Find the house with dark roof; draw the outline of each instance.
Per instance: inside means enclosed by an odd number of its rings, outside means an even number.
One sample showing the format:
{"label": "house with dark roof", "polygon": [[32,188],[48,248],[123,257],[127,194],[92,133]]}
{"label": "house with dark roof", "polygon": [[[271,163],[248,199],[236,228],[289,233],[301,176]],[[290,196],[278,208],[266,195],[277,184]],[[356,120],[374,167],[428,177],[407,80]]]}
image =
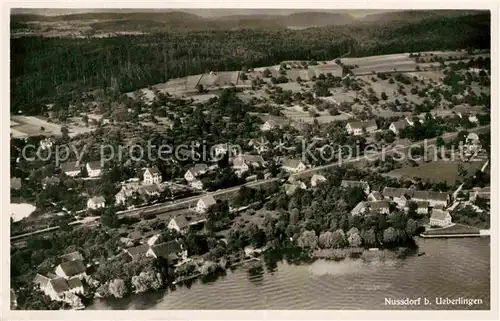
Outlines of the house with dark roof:
{"label": "house with dark roof", "polygon": [[76,260],[82,261],[85,259],[79,251],[75,251],[67,254],[65,254],[60,256],[60,258],[63,262],[74,261],[78,261]]}
{"label": "house with dark roof", "polygon": [[208,170],[208,166],[205,164],[194,164],[196,165],[192,167],[185,173],[184,177],[187,182],[190,182],[194,180],[199,176],[205,174]]}
{"label": "house with dark roof", "polygon": [[374,201],[366,202],[366,206],[367,206],[371,213],[382,214],[389,214],[390,212],[390,204],[388,201],[382,200],[380,201]]}
{"label": "house with dark roof", "polygon": [[209,195],[207,196],[205,196],[199,199],[196,206],[195,211],[199,213],[205,213],[208,209],[211,206],[216,204],[216,201],[213,196]]}
{"label": "house with dark roof", "polygon": [[347,133],[352,135],[356,135],[358,136],[363,134],[363,132],[369,133],[373,133],[374,132],[378,129],[377,124],[375,120],[370,120],[366,121],[352,121],[347,123],[346,128]]}
{"label": "house with dark roof", "polygon": [[376,191],[372,191],[367,197],[367,200],[370,201],[380,201],[384,199],[380,192]]}
{"label": "house with dark roof", "polygon": [[132,259],[136,259],[142,256],[146,255],[150,247],[148,244],[141,244],[141,245],[130,248],[128,248],[124,250]]}
{"label": "house with dark roof", "polygon": [[412,200],[417,201],[428,201],[430,207],[445,207],[449,204],[450,197],[448,193],[441,192],[427,191],[414,191],[413,195],[412,196]]}
{"label": "house with dark roof", "polygon": [[73,277],[77,277],[82,278],[86,276],[86,268],[82,260],[73,260],[73,261],[69,261],[63,262],[56,267],[55,271],[56,275],[66,279]]}
{"label": "house with dark roof", "polygon": [[452,218],[449,212],[439,209],[433,209],[431,213],[430,221],[428,225],[433,226],[445,227],[451,225],[452,222]]}
{"label": "house with dark roof", "polygon": [[305,163],[301,160],[299,159],[295,159],[283,158],[281,164],[281,168],[284,170],[289,173],[294,173],[302,171],[306,169],[307,167]]}
{"label": "house with dark roof", "polygon": [[180,260],[184,260],[187,259],[187,248],[183,244],[176,240],[172,240],[172,241],[156,244],[150,247],[146,254],[148,256],[156,258],[163,258],[170,262],[176,263]]}
{"label": "house with dark roof", "polygon": [[74,177],[80,174],[81,172],[81,168],[78,162],[69,162],[61,164],[61,168],[65,175],[72,177]]}
{"label": "house with dark roof", "polygon": [[102,172],[104,167],[101,161],[95,161],[91,162],[87,162],[86,165],[86,169],[89,177],[97,177],[101,176]]}
{"label": "house with dark roof", "polygon": [[398,120],[400,121],[393,122],[390,124],[389,129],[390,130],[396,135],[397,135],[403,130],[410,125],[408,123],[406,120]]}
{"label": "house with dark roof", "polygon": [[20,190],[22,185],[21,178],[12,177],[10,180],[10,188],[16,190]]}
{"label": "house with dark roof", "polygon": [[162,190],[159,186],[158,184],[153,184],[149,185],[145,185],[138,188],[138,190],[137,190],[140,195],[151,197],[158,196],[161,194]]}
{"label": "house with dark roof", "polygon": [[364,194],[369,194],[370,192],[370,188],[369,184],[365,181],[346,180],[342,180],[341,183],[341,187],[344,188],[360,188],[366,193]]}
{"label": "house with dark roof", "polygon": [[168,224],[168,228],[171,230],[175,230],[180,233],[184,233],[188,231],[190,227],[199,225],[204,223],[208,220],[206,218],[199,215],[193,214],[184,214],[172,218]]}
{"label": "house with dark roof", "polygon": [[143,184],[148,185],[155,184],[159,184],[162,182],[162,178],[160,170],[155,166],[150,168],[146,168],[143,175]]}

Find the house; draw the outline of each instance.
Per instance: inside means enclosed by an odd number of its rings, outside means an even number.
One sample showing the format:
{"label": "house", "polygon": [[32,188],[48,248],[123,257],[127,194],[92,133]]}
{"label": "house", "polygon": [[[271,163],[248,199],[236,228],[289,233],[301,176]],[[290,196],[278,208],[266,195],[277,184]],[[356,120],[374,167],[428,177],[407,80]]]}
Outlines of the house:
{"label": "house", "polygon": [[176,240],[171,241],[154,245],[149,248],[145,256],[150,256],[156,258],[163,258],[171,262],[175,262],[179,260],[186,260],[188,255],[187,249],[183,244]]}
{"label": "house", "polygon": [[61,168],[62,170],[67,176],[74,177],[80,174],[81,170],[81,168],[78,162],[69,162],[61,164]]}
{"label": "house", "polygon": [[86,169],[89,177],[97,177],[101,176],[103,168],[103,163],[102,165],[101,161],[93,161],[95,162],[90,162],[86,163]]}
{"label": "house", "polygon": [[303,189],[303,190],[307,189],[307,186],[302,182],[294,182],[296,183],[284,184],[283,186],[285,190],[286,195],[292,195],[296,193],[298,189]]}
{"label": "house", "polygon": [[257,155],[241,154],[232,160],[233,165],[232,166],[233,170],[239,175],[247,171],[252,167],[256,168],[263,167],[266,163],[262,156]]}
{"label": "house", "polygon": [[74,277],[67,280],[67,281],[69,289],[69,292],[76,294],[83,294],[84,292],[84,290],[83,285],[81,281],[78,277]]}
{"label": "house", "polygon": [[384,199],[384,197],[380,194],[381,193],[377,191],[373,191],[367,196],[367,200],[370,201],[374,202],[375,201],[380,201]]}
{"label": "house", "polygon": [[398,135],[401,130],[403,130],[409,125],[407,121],[405,120],[398,120],[400,121],[393,122],[390,124],[389,129],[390,130],[396,135]]}
{"label": "house", "polygon": [[431,215],[429,224],[430,226],[434,226],[445,227],[451,225],[452,221],[452,218],[449,212],[439,209],[433,209]]}
{"label": "house", "polygon": [[194,189],[198,190],[202,190],[203,188],[203,182],[200,180],[196,179],[190,182],[190,186]]}
{"label": "house", "polygon": [[90,209],[94,210],[105,207],[105,201],[104,197],[100,196],[96,196],[91,198],[87,201],[87,208]]}
{"label": "house", "polygon": [[77,277],[81,278],[86,276],[86,268],[82,260],[74,260],[72,261],[67,261],[63,262],[56,267],[55,271],[56,275],[66,279],[73,277]]}
{"label": "house", "polygon": [[281,128],[287,124],[289,122],[285,119],[280,118],[278,117],[274,117],[276,118],[269,119],[265,121],[261,128],[262,131],[268,131],[277,128]]}
{"label": "house", "polygon": [[385,200],[380,200],[382,201],[374,201],[366,202],[366,206],[370,211],[370,212],[378,214],[389,214],[390,212],[390,204],[389,202]]}
{"label": "house", "polygon": [[20,190],[22,185],[21,178],[12,177],[10,180],[10,188],[16,190]]}
{"label": "house", "polygon": [[138,192],[140,195],[150,197],[155,197],[159,196],[162,191],[162,189],[156,184],[152,184],[150,185],[146,185],[139,187]]}
{"label": "house", "polygon": [[469,200],[473,202],[476,201],[477,197],[490,200],[490,187],[488,186],[489,187],[479,188],[472,188],[474,189],[470,192],[469,193]]}
{"label": "house", "polygon": [[389,200],[398,202],[398,199],[402,199],[400,198],[405,195],[410,195],[414,192],[413,191],[406,188],[399,188],[385,187],[382,192],[384,199],[388,199]]}
{"label": "house", "polygon": [[425,113],[424,115],[420,115],[416,117],[408,117],[410,116],[405,117],[405,120],[409,126],[414,126],[416,121],[417,121],[422,124],[425,122]]}
{"label": "house", "polygon": [[123,185],[121,189],[115,196],[115,204],[118,205],[124,205],[129,198],[133,196],[136,191],[140,188],[140,186],[136,184],[126,184],[128,185]]}
{"label": "house", "polygon": [[40,147],[42,150],[49,149],[53,146],[54,142],[51,138],[46,138],[40,141]]}
{"label": "house", "polygon": [[290,159],[287,158],[283,159],[281,168],[287,172],[292,173],[294,173],[302,171],[306,169],[308,167],[301,160],[297,159]]}
{"label": "house", "polygon": [[206,218],[195,215],[181,215],[175,217],[171,219],[168,225],[168,229],[173,230],[175,230],[180,233],[184,233],[188,231],[191,226],[195,226],[206,222],[207,220]]}
{"label": "house", "polygon": [[148,185],[156,184],[160,184],[162,181],[162,177],[161,173],[157,167],[156,166],[151,168],[146,168],[143,175],[143,184]]}
{"label": "house", "polygon": [[63,301],[64,294],[65,292],[69,292],[69,286],[67,282],[64,278],[56,278],[54,279],[50,279],[42,290],[45,294],[55,301]]}
{"label": "house", "polygon": [[419,214],[423,215],[428,214],[429,208],[429,202],[427,201],[409,201],[404,208],[405,211],[408,212],[410,207],[411,202],[412,203],[414,203],[417,205],[416,209],[416,213]]}
{"label": "house", "polygon": [[228,151],[229,150],[228,145],[229,144],[217,144],[212,147],[212,151],[211,155],[213,155],[216,157],[221,155],[225,155]]}
{"label": "house", "polygon": [[327,179],[322,175],[314,174],[311,178],[311,186],[314,187],[315,187],[324,182],[326,182]]}
{"label": "house", "polygon": [[469,133],[466,138],[465,143],[469,145],[480,145],[480,140],[478,134],[474,133]]}
{"label": "house", "polygon": [[124,250],[132,259],[136,259],[142,256],[147,255],[145,254],[149,251],[150,247],[148,244],[141,244],[141,245],[130,248],[128,248]]}
{"label": "house", "polygon": [[344,180],[343,180],[341,182],[341,187],[344,188],[360,188],[366,193],[364,194],[369,194],[370,192],[370,188],[369,184],[365,181]]}
{"label": "house", "polygon": [[46,177],[41,181],[42,185],[42,188],[45,189],[49,186],[57,185],[61,182],[60,181],[59,177],[55,177],[54,176],[50,177]]}
{"label": "house", "polygon": [[185,173],[184,177],[186,181],[190,182],[192,181],[199,176],[205,174],[208,170],[208,166],[205,164],[196,164],[196,165],[192,167]]}
{"label": "house", "polygon": [[60,256],[60,258],[63,262],[78,261],[83,261],[84,259],[82,255],[79,251],[76,251]]}
{"label": "house", "polygon": [[364,131],[365,132],[368,133],[372,133],[376,131],[378,127],[375,121],[376,120],[371,120],[367,121],[364,121],[348,122],[346,126],[346,130],[348,134],[355,135],[362,135]]}
{"label": "house", "polygon": [[351,211],[351,215],[355,216],[363,214],[367,209],[366,202],[362,201],[361,200]]}
{"label": "house", "polygon": [[216,200],[210,195],[209,195],[199,199],[196,206],[195,211],[199,213],[205,213],[208,209],[211,206],[216,204]]}
{"label": "house", "polygon": [[427,191],[414,191],[412,198],[412,200],[417,201],[428,201],[430,207],[445,207],[448,205],[449,199],[450,199],[449,194],[441,192]]}

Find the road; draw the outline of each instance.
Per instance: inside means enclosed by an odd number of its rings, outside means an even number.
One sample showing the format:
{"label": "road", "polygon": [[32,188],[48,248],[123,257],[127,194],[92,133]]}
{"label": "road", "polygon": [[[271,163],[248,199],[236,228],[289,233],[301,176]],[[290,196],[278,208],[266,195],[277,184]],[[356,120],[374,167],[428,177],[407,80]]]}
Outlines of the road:
{"label": "road", "polygon": [[[215,197],[238,191],[242,186],[253,187],[278,181],[283,178],[272,178],[249,182],[244,184],[229,188],[212,192],[208,192],[172,202],[157,204],[130,210],[123,211],[116,213],[120,217],[130,217],[137,216],[144,213],[161,213],[193,203],[202,197],[207,196],[211,196]],[[329,164],[307,169],[303,171],[291,174],[290,176],[300,176],[323,171],[335,167],[357,162],[366,159],[365,156],[358,156],[358,157],[346,160],[339,161]],[[419,146],[427,142],[427,145],[435,143],[438,138],[434,138],[411,143],[408,145],[396,147],[370,155],[370,161],[383,155],[390,155],[396,152],[401,152],[413,146]],[[52,232],[60,228],[57,226],[49,228],[11,237],[11,240],[19,240],[33,235],[37,235]],[[441,136],[445,140],[454,139],[458,134],[458,132],[446,133]],[[478,132],[490,127],[490,125],[480,126],[468,130],[468,132]],[[73,222],[69,224],[78,224],[80,223]]]}

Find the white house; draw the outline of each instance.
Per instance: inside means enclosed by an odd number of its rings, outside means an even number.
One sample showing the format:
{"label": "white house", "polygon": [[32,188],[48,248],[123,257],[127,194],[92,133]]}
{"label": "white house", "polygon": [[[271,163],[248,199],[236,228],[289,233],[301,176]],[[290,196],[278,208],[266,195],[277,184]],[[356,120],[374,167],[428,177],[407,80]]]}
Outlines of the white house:
{"label": "white house", "polygon": [[184,233],[188,231],[189,227],[201,224],[207,221],[207,219],[203,217],[199,216],[193,216],[181,215],[175,217],[171,219],[168,225],[168,229],[173,230],[174,230],[180,233]]}
{"label": "white house", "polygon": [[302,171],[306,169],[308,167],[301,160],[297,159],[289,159],[287,158],[282,161],[282,165],[281,168],[287,172],[292,173],[294,173]]}
{"label": "white house", "polygon": [[390,210],[390,203],[387,201],[384,200],[380,201],[374,201],[366,202],[366,205],[372,213],[381,214],[389,214]]}
{"label": "white house", "polygon": [[316,187],[317,186],[323,182],[326,182],[327,179],[322,175],[314,174],[311,178],[311,185],[312,187]]}
{"label": "white house", "polygon": [[368,120],[370,121],[366,121],[348,122],[346,126],[346,130],[348,134],[355,135],[362,135],[365,130],[367,134],[368,133],[372,133],[376,131],[378,127],[375,121],[376,120]]}
{"label": "white house", "polygon": [[417,205],[416,212],[418,214],[425,215],[423,214],[428,214],[429,208],[429,202],[427,201],[409,201],[404,208],[405,211],[408,212],[410,207],[411,202],[412,203],[414,203]]}
{"label": "white house", "polygon": [[279,118],[273,118],[263,122],[265,123],[261,126],[261,130],[264,131],[268,131],[276,128],[280,128],[284,126],[287,122],[287,120]]}
{"label": "white house", "polygon": [[156,184],[160,184],[162,182],[162,178],[161,173],[157,167],[156,166],[151,168],[146,168],[143,175],[143,183],[146,185]]}
{"label": "white house", "polygon": [[255,155],[241,154],[232,160],[232,167],[236,174],[239,176],[250,169],[250,166],[257,168],[261,167],[265,165],[265,162],[262,156]]}
{"label": "white house", "polygon": [[67,176],[74,177],[80,174],[81,170],[81,167],[80,167],[78,162],[67,162],[69,163],[65,163],[61,164],[61,168],[62,170]]}
{"label": "white house", "polygon": [[192,180],[189,184],[192,188],[198,190],[202,190],[203,188],[203,182],[201,180],[195,179],[196,180]]}
{"label": "white house", "polygon": [[51,138],[46,138],[40,141],[40,148],[44,150],[46,149],[50,149],[53,146],[54,142]]}
{"label": "white house", "polygon": [[369,184],[365,181],[346,180],[342,180],[341,183],[341,187],[344,188],[360,188],[368,195],[370,192],[370,188]]}
{"label": "white house", "polygon": [[104,208],[105,206],[105,201],[104,197],[100,196],[90,198],[87,202],[87,208],[90,209],[97,210],[95,209]]}
{"label": "white house", "polygon": [[95,162],[90,162],[86,163],[86,169],[89,177],[97,177],[101,176],[103,168],[103,167],[100,161],[93,161]]}
{"label": "white house", "polygon": [[186,260],[188,256],[187,249],[181,243],[176,240],[171,241],[153,245],[149,249],[146,253],[146,256],[157,258],[163,258],[171,262],[175,262],[179,260]]}
{"label": "white house", "polygon": [[226,154],[229,148],[228,149],[228,144],[217,144],[212,147],[212,154],[217,157],[218,156]]}
{"label": "white house", "polygon": [[199,199],[196,206],[195,211],[199,213],[205,213],[208,209],[211,206],[216,204],[216,200],[210,195],[209,195]]}
{"label": "white house", "polygon": [[437,206],[441,207],[445,207],[448,205],[449,199],[450,199],[449,194],[443,192],[425,191],[414,191],[412,198],[413,201],[428,201],[430,207],[435,207]]}
{"label": "white house", "polygon": [[396,135],[397,135],[401,132],[400,131],[405,129],[409,124],[404,120],[398,120],[400,121],[393,122],[390,124],[389,129],[390,130]]}
{"label": "white house", "polygon": [[63,262],[56,267],[55,272],[57,276],[67,279],[75,277],[80,278],[80,279],[86,276],[86,268],[82,260],[74,260],[72,261],[67,261]]}
{"label": "white house", "polygon": [[184,177],[186,181],[190,182],[194,180],[199,176],[205,174],[208,170],[208,166],[205,164],[196,164],[196,165],[189,169],[188,170],[185,174]]}
{"label": "white house", "polygon": [[452,218],[448,211],[446,211],[438,209],[433,209],[431,215],[429,224],[432,226],[436,226],[445,227],[451,225],[452,221]]}
{"label": "white house", "polygon": [[128,185],[123,185],[121,189],[115,196],[115,204],[118,205],[122,205],[126,203],[127,199],[128,199],[133,196],[136,191],[137,191],[139,187],[140,186],[131,184],[126,184]]}

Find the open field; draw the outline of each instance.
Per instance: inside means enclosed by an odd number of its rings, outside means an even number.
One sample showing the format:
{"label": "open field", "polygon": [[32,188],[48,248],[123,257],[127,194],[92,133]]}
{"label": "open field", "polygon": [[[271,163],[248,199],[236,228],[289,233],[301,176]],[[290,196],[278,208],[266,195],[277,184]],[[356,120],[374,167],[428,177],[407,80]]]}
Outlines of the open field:
{"label": "open field", "polygon": [[402,54],[384,55],[378,56],[374,56],[358,58],[342,58],[341,60],[343,64],[350,65],[357,65],[360,67],[352,69],[353,75],[358,75],[382,72],[405,71],[414,71],[417,65],[414,60],[409,57],[408,54]]}
{"label": "open field", "polygon": [[448,161],[440,160],[438,161],[432,161],[425,163],[420,163],[420,165],[416,167],[405,167],[393,170],[387,174],[393,177],[398,177],[419,178],[424,181],[437,182],[445,181],[451,184],[455,183],[455,181],[459,179],[458,172],[458,165],[462,164],[465,170],[466,170],[471,174],[482,167],[483,162],[469,162],[467,163],[459,161]]}
{"label": "open field", "polygon": [[[12,137],[21,139],[33,136],[56,136],[61,135],[61,129],[64,125],[52,123],[45,120],[39,117],[27,116],[11,116],[11,133]],[[72,137],[84,133],[92,131],[92,128],[79,126],[75,124],[69,124],[67,126],[69,130],[69,136]]]}

